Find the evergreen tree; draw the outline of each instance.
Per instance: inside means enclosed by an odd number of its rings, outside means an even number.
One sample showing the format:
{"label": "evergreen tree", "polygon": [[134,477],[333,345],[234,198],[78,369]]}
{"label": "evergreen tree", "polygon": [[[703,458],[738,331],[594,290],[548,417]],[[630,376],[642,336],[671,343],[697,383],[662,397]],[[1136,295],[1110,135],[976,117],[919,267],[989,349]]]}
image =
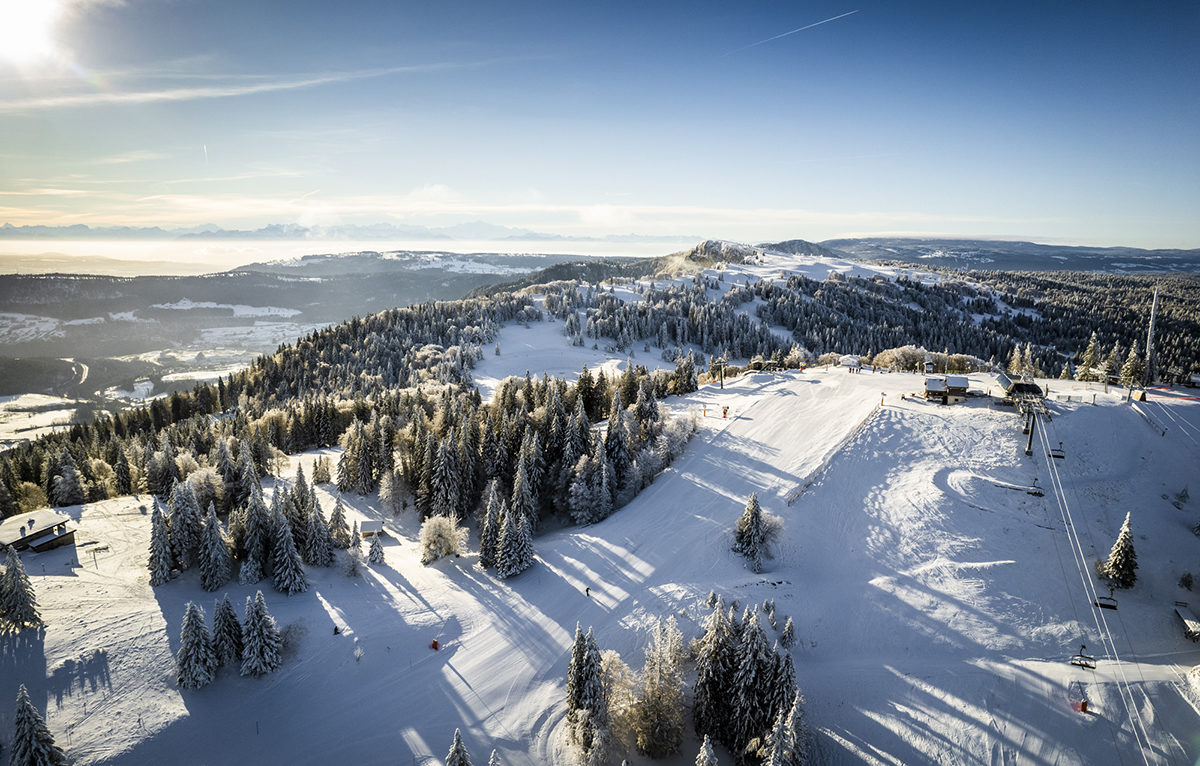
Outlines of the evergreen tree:
{"label": "evergreen tree", "polygon": [[[245,509],[245,518],[243,538],[243,563],[255,562],[251,568],[258,571],[257,577],[249,582],[257,582],[262,576],[262,570],[267,561],[270,552],[271,522],[269,510],[262,495],[261,486],[255,477],[254,483],[251,487]],[[249,584],[242,579],[243,584]]]}
{"label": "evergreen tree", "polygon": [[583,525],[592,523],[599,520],[597,505],[597,467],[596,462],[592,455],[584,455],[579,459],[574,467],[573,476],[569,486],[568,505],[572,520],[577,524]]}
{"label": "evergreen tree", "polygon": [[566,685],[566,702],[568,721],[573,721],[572,714],[582,706],[582,697],[584,685],[584,663],[587,647],[586,638],[580,624],[577,620],[576,628],[569,661]]}
{"label": "evergreen tree", "polygon": [[276,534],[272,551],[272,566],[275,589],[288,595],[293,595],[307,590],[308,583],[303,570],[302,561],[293,541],[290,526],[286,521],[277,517]]}
{"label": "evergreen tree", "polygon": [[732,744],[736,751],[742,750],[751,739],[765,733],[773,720],[770,702],[770,684],[774,674],[775,662],[774,656],[767,644],[756,613],[747,608],[748,619],[738,648],[730,703]]}
{"label": "evergreen tree", "polygon": [[460,505],[461,493],[460,481],[457,463],[457,451],[452,428],[447,437],[441,441],[434,455],[434,463],[431,475],[431,513],[458,519],[462,518]]}
{"label": "evergreen tree", "polygon": [[243,622],[241,675],[261,676],[273,671],[279,667],[281,660],[280,655],[282,639],[275,621],[268,611],[263,593],[260,589],[253,598],[247,597]]}
{"label": "evergreen tree", "polygon": [[505,514],[497,549],[496,574],[504,579],[517,575],[534,565],[534,555],[531,529],[528,517],[524,514],[509,509]]}
{"label": "evergreen tree", "polygon": [[488,766],[502,766],[502,763],[498,755],[497,751],[493,749],[489,758]]}
{"label": "evergreen tree", "polygon": [[50,498],[55,506],[63,506],[80,504],[84,502],[85,494],[83,485],[78,468],[69,450],[63,449],[58,459],[58,475],[54,476],[50,493]]}
{"label": "evergreen tree", "polygon": [[612,409],[605,434],[604,443],[605,456],[612,469],[612,481],[614,490],[623,487],[632,462],[630,450],[628,431],[624,421],[622,401],[618,390],[613,397]]}
{"label": "evergreen tree", "polygon": [[242,636],[242,627],[227,594],[215,605],[214,613],[213,634],[213,647],[218,667],[227,664],[241,661],[243,651]]}
{"label": "evergreen tree", "polygon": [[1121,364],[1120,344],[1115,342],[1112,348],[1104,363],[1104,368],[1103,373],[1106,380],[1108,376],[1118,375]]}
{"label": "evergreen tree", "polygon": [[0,478],[0,519],[7,518],[18,513],[18,507],[5,481]]}
{"label": "evergreen tree", "polygon": [[150,574],[150,585],[155,586],[163,584],[171,579],[174,566],[174,555],[171,548],[168,526],[157,499],[154,497],[151,518],[151,531],[148,567]]}
{"label": "evergreen tree", "polygon": [[114,468],[114,478],[115,488],[118,495],[127,495],[132,494],[133,490],[132,473],[128,457],[123,449],[119,451],[118,460]]}
{"label": "evergreen tree", "polygon": [[168,504],[171,542],[178,566],[182,569],[187,569],[197,562],[202,534],[202,523],[196,498],[188,482],[178,481],[171,488]]}
{"label": "evergreen tree", "polygon": [[336,500],[329,524],[334,547],[343,550],[349,548],[352,540],[351,531],[346,521],[345,510],[340,495]]}
{"label": "evergreen tree", "polygon": [[1097,368],[1099,363],[1098,356],[1098,340],[1094,330],[1090,337],[1088,344],[1076,369],[1076,379],[1082,381],[1093,381],[1098,379]]}
{"label": "evergreen tree", "polygon": [[216,591],[230,579],[232,565],[228,549],[215,510],[215,505],[210,503],[202,536],[199,565],[203,590]]}
{"label": "evergreen tree", "polygon": [[20,684],[18,688],[14,718],[14,731],[10,746],[9,762],[11,766],[65,766],[68,762],[65,753],[55,745],[54,740],[41,714],[33,704],[24,684]]}
{"label": "evergreen tree", "polygon": [[652,640],[646,651],[646,657],[641,679],[641,689],[634,706],[633,725],[639,750],[652,758],[662,758],[677,752],[682,742],[683,724],[682,638],[672,616],[666,620],[659,620],[652,634]]}
{"label": "evergreen tree", "polygon": [[722,601],[718,597],[713,606],[713,610],[705,624],[705,631],[695,651],[697,673],[694,688],[694,716],[697,734],[711,735],[717,740],[726,744],[733,743],[730,734],[731,712],[729,707],[733,691],[733,675],[736,668],[736,652],[738,640],[733,631],[731,621]]}
{"label": "evergreen tree", "polygon": [[33,589],[19,556],[11,546],[6,546],[6,556],[5,571],[0,574],[0,631],[15,633],[28,629],[39,629],[45,626],[41,618]]}
{"label": "evergreen tree", "polygon": [[186,689],[199,689],[212,681],[218,663],[202,607],[192,602],[188,602],[182,624],[180,640],[180,648],[176,656],[177,672],[177,681],[180,687]]}
{"label": "evergreen tree", "polygon": [[767,536],[761,508],[758,501],[756,493],[752,493],[748,501],[743,514],[736,525],[733,550],[743,555],[750,561],[752,570],[757,573],[762,571],[762,558],[766,550]]}
{"label": "evergreen tree", "polygon": [[456,728],[454,735],[452,744],[445,761],[445,766],[471,766],[471,762],[468,751],[462,741],[459,729]]}
{"label": "evergreen tree", "polygon": [[1022,357],[1020,344],[1015,344],[1007,366],[1007,372],[1012,375],[1019,375],[1024,370],[1024,366]]}
{"label": "evergreen tree", "polygon": [[373,564],[383,564],[385,560],[384,550],[381,541],[381,534],[376,533],[372,538],[372,541],[369,547],[368,556],[369,562]]}
{"label": "evergreen tree", "polygon": [[513,481],[513,489],[511,501],[509,505],[509,513],[524,516],[529,522],[531,527],[536,526],[537,518],[537,510],[532,488],[532,483],[528,475],[526,459],[526,455],[523,450],[519,456],[517,469]]}
{"label": "evergreen tree", "polygon": [[504,501],[499,492],[497,479],[492,479],[489,483],[487,494],[487,502],[485,515],[480,528],[480,544],[479,565],[484,568],[495,567],[500,531],[501,520],[506,513]]}
{"label": "evergreen tree", "polygon": [[335,544],[329,527],[318,504],[316,503],[314,493],[309,526],[311,530],[308,547],[304,555],[305,562],[313,566],[329,567],[333,565]]}
{"label": "evergreen tree", "polygon": [[1144,374],[1144,362],[1139,352],[1137,340],[1131,347],[1123,365],[1120,371],[1122,385],[1129,386],[1133,386],[1141,384]]}
{"label": "evergreen tree", "polygon": [[393,470],[383,474],[380,484],[380,503],[395,515],[399,515],[403,499],[403,485],[398,473]]}
{"label": "evergreen tree", "polygon": [[1133,586],[1136,580],[1137,559],[1133,543],[1133,538],[1131,526],[1131,512],[1128,511],[1118,536],[1106,560],[1100,563],[1098,568],[1100,575],[1116,588],[1129,588]]}
{"label": "evergreen tree", "polygon": [[709,736],[705,733],[701,747],[695,762],[695,766],[718,766],[718,760],[715,755]]}
{"label": "evergreen tree", "polygon": [[795,636],[795,630],[792,618],[789,616],[787,619],[779,640],[781,646],[785,649],[790,651],[794,647],[796,639]]}

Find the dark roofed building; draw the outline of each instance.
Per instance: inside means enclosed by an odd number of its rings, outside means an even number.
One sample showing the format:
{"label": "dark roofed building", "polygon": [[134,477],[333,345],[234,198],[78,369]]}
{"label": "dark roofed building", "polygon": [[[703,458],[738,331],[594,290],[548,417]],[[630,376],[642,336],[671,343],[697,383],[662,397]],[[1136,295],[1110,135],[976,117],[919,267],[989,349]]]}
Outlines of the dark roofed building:
{"label": "dark roofed building", "polygon": [[47,508],[33,511],[11,517],[0,522],[0,545],[8,545],[19,551],[27,549],[39,552],[53,548],[74,543],[74,530],[67,527],[70,517]]}

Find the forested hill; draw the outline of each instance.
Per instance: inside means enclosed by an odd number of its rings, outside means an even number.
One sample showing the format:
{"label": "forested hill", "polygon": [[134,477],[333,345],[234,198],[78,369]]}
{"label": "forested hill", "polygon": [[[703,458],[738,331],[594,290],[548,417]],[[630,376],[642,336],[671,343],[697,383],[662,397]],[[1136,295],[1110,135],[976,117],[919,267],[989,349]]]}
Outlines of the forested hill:
{"label": "forested hill", "polygon": [[[1200,369],[1200,276],[1147,277],[1065,273],[936,273],[866,265],[828,257],[770,254],[732,243],[705,243],[696,249],[647,264],[646,276],[592,284],[569,280],[478,298],[422,304],[375,313],[311,333],[219,381],[152,401],[147,408],[126,411],[10,451],[0,461],[0,501],[6,514],[52,495],[67,452],[94,500],[128,489],[132,480],[159,488],[166,444],[213,466],[218,442],[233,439],[252,446],[260,469],[265,471],[273,453],[332,444],[354,425],[387,416],[397,429],[448,408],[489,411],[474,389],[472,371],[506,323],[552,322],[560,326],[564,345],[603,347],[615,354],[655,354],[676,368],[671,377],[639,372],[658,397],[685,389],[712,357],[726,357],[732,365],[758,355],[797,365],[823,354],[853,353],[882,365],[910,364],[927,349],[936,352],[940,366],[961,369],[1000,367],[1041,376],[1138,376],[1153,286],[1162,290],[1157,330],[1159,371],[1169,380]],[[439,407],[417,391],[456,390],[451,400]],[[539,417],[532,399],[517,417],[523,424]],[[626,392],[625,406],[641,385],[635,380]],[[526,384],[531,396],[547,384]],[[691,275],[668,277],[669,267]],[[597,405],[588,417],[605,416]],[[607,392],[614,381],[598,383]]]}

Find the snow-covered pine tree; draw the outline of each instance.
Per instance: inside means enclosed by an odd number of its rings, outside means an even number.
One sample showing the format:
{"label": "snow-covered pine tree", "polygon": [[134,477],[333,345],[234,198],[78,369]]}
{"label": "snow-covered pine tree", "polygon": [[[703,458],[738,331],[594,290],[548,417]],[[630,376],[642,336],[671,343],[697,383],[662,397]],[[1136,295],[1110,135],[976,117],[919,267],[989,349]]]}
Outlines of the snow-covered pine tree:
{"label": "snow-covered pine tree", "polygon": [[736,652],[738,641],[732,630],[732,623],[724,603],[717,597],[712,611],[706,621],[704,633],[695,649],[697,675],[694,687],[694,717],[697,733],[711,736],[718,741],[731,745],[729,704],[732,694],[733,676],[736,669]]}
{"label": "snow-covered pine tree", "polygon": [[577,744],[585,757],[592,761],[596,750],[606,751],[609,742],[606,698],[603,687],[601,655],[590,628],[584,638],[584,646],[579,673],[579,703],[573,728],[569,731],[572,741]]}
{"label": "snow-covered pine tree", "polygon": [[117,463],[114,467],[114,483],[116,491],[118,495],[128,495],[133,493],[133,484],[131,467],[126,453],[123,449],[119,451]]}
{"label": "snow-covered pine tree", "polygon": [[174,555],[172,551],[168,526],[156,497],[152,501],[153,507],[151,517],[151,531],[149,557],[147,566],[150,572],[150,585],[155,586],[163,584],[171,579],[174,566]]}
{"label": "snow-covered pine tree", "polygon": [[1098,353],[1098,340],[1094,330],[1090,337],[1089,342],[1076,369],[1076,379],[1082,381],[1093,381],[1098,379],[1098,375],[1097,368],[1099,364]]}
{"label": "snow-covered pine tree", "polygon": [[217,517],[214,504],[210,502],[201,539],[199,562],[202,588],[207,591],[216,591],[230,579],[232,565],[227,545],[221,530],[220,523]]}
{"label": "snow-covered pine tree", "polygon": [[6,555],[5,570],[0,576],[0,631],[15,633],[28,629],[39,629],[45,626],[41,618],[32,586],[19,556],[11,546],[6,546]]}
{"label": "snow-covered pine tree", "polygon": [[456,728],[454,734],[452,743],[445,762],[445,766],[471,766],[471,762],[468,751],[462,741],[461,737],[460,730]]}
{"label": "snow-covered pine tree", "polygon": [[14,717],[14,731],[10,746],[9,762],[11,766],[65,766],[68,762],[65,753],[57,746],[41,714],[33,704],[24,684],[20,684],[18,689]]}
{"label": "snow-covered pine tree", "polygon": [[730,707],[733,750],[741,751],[751,739],[763,735],[772,723],[770,691],[769,685],[774,674],[775,658],[768,646],[756,612],[747,608],[748,619],[736,656],[736,669],[734,673]]}
{"label": "snow-covered pine tree", "polygon": [[512,497],[509,506],[509,513],[523,515],[529,520],[531,527],[535,526],[537,521],[537,510],[531,481],[528,475],[525,451],[520,451],[517,468],[514,476]]}
{"label": "snow-covered pine tree", "polygon": [[514,576],[530,568],[534,563],[534,556],[531,527],[528,517],[524,514],[510,509],[505,513],[498,545],[496,564],[496,575],[503,579]]}
{"label": "snow-covered pine tree", "polygon": [[180,634],[180,648],[176,655],[177,673],[177,681],[180,687],[186,689],[199,689],[211,682],[218,663],[209,631],[205,623],[205,616],[202,607],[189,601],[186,606]]}
{"label": "snow-covered pine tree", "polygon": [[487,501],[484,517],[480,526],[480,544],[479,565],[484,568],[490,568],[495,566],[500,530],[501,519],[506,511],[503,499],[499,491],[497,479],[491,479],[486,493]]}
{"label": "snow-covered pine tree", "polygon": [[1131,588],[1136,581],[1137,557],[1134,549],[1131,525],[1131,511],[1127,513],[1117,539],[1111,549],[1107,559],[1098,565],[1099,574],[1115,588]]}
{"label": "snow-covered pine tree", "polygon": [[368,556],[369,562],[373,564],[383,564],[385,560],[384,550],[381,541],[381,534],[377,534],[372,537],[372,541],[369,547]]}
{"label": "snow-covered pine tree", "polygon": [[250,584],[261,579],[263,575],[263,569],[268,560],[271,548],[271,523],[270,513],[262,494],[261,486],[256,479],[250,489],[245,509],[245,518],[243,540],[242,572],[252,574],[257,571],[256,579],[248,581],[239,576],[239,580],[244,584]]}
{"label": "snow-covered pine tree", "polygon": [[1135,340],[1129,351],[1124,363],[1121,368],[1120,372],[1122,385],[1129,386],[1133,386],[1141,384],[1144,376],[1144,361],[1140,354],[1137,341]]}
{"label": "snow-covered pine tree", "polygon": [[431,475],[431,514],[457,518],[461,518],[460,508],[461,490],[457,461],[457,449],[452,428],[446,438],[441,440],[435,453],[433,469]]}
{"label": "snow-covered pine tree", "polygon": [[276,517],[276,535],[272,549],[272,565],[274,585],[277,590],[290,596],[307,590],[308,584],[302,565],[302,560],[296,549],[292,536],[290,525],[284,519]]}
{"label": "snow-covered pine tree", "polygon": [[273,671],[279,667],[281,661],[280,654],[282,639],[274,618],[270,614],[263,594],[260,589],[253,598],[247,597],[244,617],[242,625],[243,631],[242,639],[243,647],[241,670],[241,675],[260,676]]}
{"label": "snow-covered pine tree", "polygon": [[499,756],[497,751],[493,749],[489,758],[488,766],[502,766],[502,762]]}
{"label": "snow-covered pine tree", "polygon": [[352,540],[351,531],[346,521],[345,508],[340,495],[336,499],[329,524],[334,547],[343,550],[350,547]]}
{"label": "snow-covered pine tree", "polygon": [[170,538],[179,569],[186,569],[197,563],[202,532],[202,521],[196,499],[190,485],[183,481],[177,481],[171,488],[168,503]]}
{"label": "snow-covered pine tree", "polygon": [[215,604],[212,636],[214,653],[218,667],[230,663],[240,663],[243,651],[242,636],[242,628],[227,593]]}
{"label": "snow-covered pine tree", "polygon": [[1121,364],[1120,342],[1114,344],[1105,360],[1103,367],[1103,373],[1106,380],[1108,376],[1118,375]]}
{"label": "snow-covered pine tree", "polygon": [[313,484],[327,484],[331,482],[331,473],[330,460],[328,456],[321,456],[315,460],[312,480]]}
{"label": "snow-covered pine tree", "polygon": [[583,455],[577,461],[572,472],[572,479],[569,485],[568,504],[571,517],[576,524],[585,525],[598,520],[596,506],[596,462],[592,455]]}
{"label": "snow-covered pine tree", "polygon": [[695,766],[718,766],[719,762],[714,752],[712,744],[709,735],[705,734],[698,754],[695,762]]}
{"label": "snow-covered pine tree", "polygon": [[653,630],[651,641],[646,650],[645,663],[641,677],[641,688],[634,703],[633,724],[638,749],[652,758],[662,758],[677,752],[682,743],[683,722],[682,638],[673,616],[664,620],[660,619]]}
{"label": "snow-covered pine tree", "polygon": [[391,511],[393,515],[399,515],[403,500],[403,483],[398,471],[392,470],[383,474],[380,484],[380,501],[384,508]]}
{"label": "snow-covered pine tree", "polygon": [[735,531],[733,550],[747,558],[750,562],[752,571],[756,572],[762,572],[762,560],[767,551],[768,537],[768,530],[761,507],[757,498],[757,493],[752,493],[748,501],[743,514],[738,520]]}
{"label": "snow-covered pine tree", "polygon": [[582,703],[583,678],[584,662],[587,646],[585,636],[580,623],[577,621],[569,662],[566,683],[566,702],[568,722],[574,722],[573,713],[581,707]]}
{"label": "snow-covered pine tree", "polygon": [[615,490],[623,487],[633,458],[630,452],[629,435],[624,420],[624,411],[619,390],[614,390],[612,407],[604,439],[604,452],[608,462],[612,467],[612,483]]}
{"label": "snow-covered pine tree", "polygon": [[84,502],[85,496],[84,486],[77,467],[73,458],[68,450],[64,449],[59,458],[59,474],[53,478],[51,495],[51,499],[56,506],[63,506],[80,504]]}
{"label": "snow-covered pine tree", "polygon": [[786,620],[784,628],[780,636],[779,643],[786,650],[791,650],[794,646],[796,641],[794,624],[790,615]]}
{"label": "snow-covered pine tree", "polygon": [[330,567],[334,561],[334,542],[328,525],[318,504],[314,503],[311,513],[309,526],[311,530],[308,547],[305,552],[304,558],[307,563],[313,566]]}

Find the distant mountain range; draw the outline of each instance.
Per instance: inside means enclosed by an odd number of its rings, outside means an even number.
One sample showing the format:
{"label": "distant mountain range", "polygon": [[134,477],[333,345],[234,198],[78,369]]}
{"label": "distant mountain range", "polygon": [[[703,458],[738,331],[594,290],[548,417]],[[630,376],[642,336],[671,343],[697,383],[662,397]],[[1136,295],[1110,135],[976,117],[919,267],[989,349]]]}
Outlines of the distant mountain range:
{"label": "distant mountain range", "polygon": [[376,241],[414,239],[425,240],[506,240],[584,242],[650,242],[697,238],[684,236],[652,236],[635,234],[611,235],[600,237],[558,235],[521,228],[500,226],[482,221],[476,221],[441,227],[384,223],[360,225],[304,226],[297,224],[271,224],[260,228],[243,230],[225,229],[212,224],[183,228],[139,227],[116,226],[110,227],[92,227],[81,224],[66,226],[15,226],[9,223],[0,224],[0,239],[97,240],[306,240],[329,241]]}

